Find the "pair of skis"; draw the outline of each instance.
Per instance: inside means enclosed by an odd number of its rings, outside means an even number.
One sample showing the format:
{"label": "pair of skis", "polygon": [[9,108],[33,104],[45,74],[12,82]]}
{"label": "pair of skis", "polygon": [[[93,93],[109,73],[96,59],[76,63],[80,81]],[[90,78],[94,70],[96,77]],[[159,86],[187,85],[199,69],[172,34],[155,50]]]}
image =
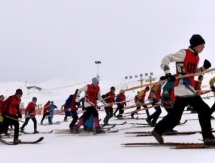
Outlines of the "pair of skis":
{"label": "pair of skis", "polygon": [[48,134],[53,132],[53,130],[49,131],[41,131],[37,133],[31,132],[22,131],[24,132],[19,131],[21,132],[19,133],[28,134]]}
{"label": "pair of skis", "polygon": [[25,144],[36,144],[40,142],[44,139],[44,137],[40,137],[40,138],[34,141],[20,141],[19,143],[15,143],[11,141],[3,140],[5,139],[0,139],[0,143],[1,142],[8,145],[12,145]]}
{"label": "pair of skis", "polygon": [[203,143],[183,143],[177,142],[179,143],[175,142],[167,142],[162,144],[151,142],[148,142],[144,143],[126,143],[120,144],[127,147],[131,146],[130,147],[134,146],[138,147],[143,146],[143,147],[156,146],[167,146],[171,148],[172,149],[193,149],[208,148],[215,148],[215,145],[206,145]]}

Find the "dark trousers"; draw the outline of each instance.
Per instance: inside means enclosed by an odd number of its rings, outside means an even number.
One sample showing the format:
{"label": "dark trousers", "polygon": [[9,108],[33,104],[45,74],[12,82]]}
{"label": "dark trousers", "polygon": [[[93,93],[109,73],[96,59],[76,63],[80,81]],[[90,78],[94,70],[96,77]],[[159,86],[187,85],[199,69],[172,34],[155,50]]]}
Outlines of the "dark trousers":
{"label": "dark trousers", "polygon": [[[141,106],[137,106],[136,111],[135,109],[134,113],[131,113],[132,118],[136,112],[135,111],[139,112],[137,111],[140,110]],[[148,118],[150,115],[148,109],[145,110]],[[141,105],[145,108],[147,108],[147,106],[145,105]]]}
{"label": "dark trousers", "polygon": [[215,110],[215,103],[214,103],[211,108],[211,113],[212,115]]}
{"label": "dark trousers", "polygon": [[4,117],[3,123],[3,127],[1,131],[0,130],[0,134],[4,133],[2,132],[7,133],[8,131],[8,129],[9,125],[13,125],[14,127],[14,139],[18,139],[19,135],[19,125],[18,116],[14,115],[7,115],[11,117],[11,118],[18,119],[16,120],[10,119],[6,117]]}
{"label": "dark trousers", "polygon": [[105,107],[105,109],[106,115],[104,119],[104,123],[108,123],[109,119],[113,116],[113,108],[111,107]]}
{"label": "dark trousers", "polygon": [[98,115],[99,117],[98,112],[94,106],[90,106],[92,107],[87,107],[85,112],[84,113],[81,118],[85,121],[83,122],[86,122],[87,118],[88,120],[91,115],[92,113],[93,117],[98,117]]}
{"label": "dark trousers", "polygon": [[44,117],[48,117],[49,124],[50,122],[51,124],[51,120],[49,112],[45,112],[44,114],[43,112],[43,116],[41,120],[41,123],[43,123],[43,120],[46,118]]}
{"label": "dark trousers", "polygon": [[190,97],[176,97],[176,99],[172,112],[171,112],[164,117],[156,126],[154,130],[160,134],[162,135],[165,131],[166,129],[173,128],[177,125],[180,120],[183,113],[185,107],[189,104],[197,111],[202,132],[203,139],[208,138],[210,139],[214,137],[212,134],[211,127],[211,123],[210,116],[211,114],[209,106],[202,100],[200,96],[194,96]]}
{"label": "dark trousers", "polygon": [[71,115],[73,119],[69,126],[70,128],[74,127],[78,119],[77,111],[75,110],[76,111],[71,111]]}
{"label": "dark trousers", "polygon": [[122,115],[124,112],[123,108],[124,110],[124,105],[118,105],[114,113],[114,116],[118,110],[119,112],[120,113],[116,116],[118,117],[122,117]]}
{"label": "dark trousers", "polygon": [[31,119],[30,117],[27,117],[26,116],[25,121],[21,128],[24,129],[24,128],[28,123],[30,119],[32,120],[34,124],[34,131],[37,131],[37,121],[35,117],[31,117]]}
{"label": "dark trousers", "polygon": [[150,119],[152,123],[155,124],[161,113],[162,112],[160,106],[156,106],[155,109],[156,110],[153,114],[148,117],[149,121]]}

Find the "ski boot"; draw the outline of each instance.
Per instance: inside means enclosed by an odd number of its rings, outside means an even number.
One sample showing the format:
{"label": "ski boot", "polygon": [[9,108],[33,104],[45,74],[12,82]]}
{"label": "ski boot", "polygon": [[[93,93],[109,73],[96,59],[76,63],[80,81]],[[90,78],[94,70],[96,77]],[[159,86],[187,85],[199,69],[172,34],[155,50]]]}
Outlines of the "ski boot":
{"label": "ski boot", "polygon": [[36,130],[35,130],[33,134],[38,134],[40,132]]}
{"label": "ski boot", "polygon": [[17,138],[18,139],[14,139],[14,142],[13,140],[14,144],[19,144],[21,141]]}
{"label": "ski boot", "polygon": [[101,127],[96,127],[95,130],[95,134],[100,134],[105,133],[104,129],[103,131]]}
{"label": "ski boot", "polygon": [[206,137],[203,141],[205,145],[210,145],[208,146],[212,145],[215,146],[215,138],[210,138],[212,139],[207,138]]}
{"label": "ski boot", "polygon": [[24,128],[21,127],[20,130],[20,132],[24,133],[22,132],[24,132]]}
{"label": "ski boot", "polygon": [[79,127],[77,126],[73,126],[75,127],[70,128],[70,132],[73,133],[79,133]]}
{"label": "ski boot", "polygon": [[152,123],[150,119],[148,118],[146,118],[146,122],[150,125],[152,125]]}
{"label": "ski boot", "polygon": [[151,133],[155,138],[158,142],[158,143],[163,144],[164,144],[164,140],[161,134],[157,133],[154,129]]}

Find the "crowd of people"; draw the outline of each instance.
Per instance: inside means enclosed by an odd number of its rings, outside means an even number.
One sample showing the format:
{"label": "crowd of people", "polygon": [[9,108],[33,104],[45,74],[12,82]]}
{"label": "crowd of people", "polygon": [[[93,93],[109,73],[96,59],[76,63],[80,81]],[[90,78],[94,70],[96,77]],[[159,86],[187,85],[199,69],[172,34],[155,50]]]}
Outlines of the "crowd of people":
{"label": "crowd of people", "polygon": [[[167,131],[172,131],[175,126],[179,124],[185,107],[193,112],[198,114],[200,126],[202,130],[202,136],[205,144],[215,144],[215,139],[212,133],[211,120],[211,115],[215,110],[215,104],[210,108],[202,99],[200,95],[202,94],[201,87],[203,79],[203,75],[199,75],[197,80],[194,80],[194,75],[189,75],[191,74],[205,71],[211,67],[211,63],[205,59],[203,66],[198,67],[199,59],[199,55],[203,50],[205,46],[205,40],[199,35],[195,34],[190,39],[190,45],[187,49],[183,49],[173,54],[168,55],[163,58],[161,62],[161,67],[164,71],[165,75],[160,77],[159,81],[151,85],[144,87],[144,89],[138,92],[134,99],[136,106],[135,110],[130,114],[131,118],[141,110],[145,110],[147,115],[146,122],[150,125],[155,126],[152,132],[152,134],[159,143],[164,144],[163,133]],[[127,106],[125,90],[121,89],[118,94],[115,94],[116,89],[113,85],[108,92],[102,95],[99,84],[99,79],[95,77],[92,79],[92,83],[88,84],[81,88],[75,90],[74,94],[70,94],[61,108],[65,114],[64,121],[68,121],[68,116],[72,118],[69,128],[72,133],[78,133],[81,126],[88,130],[94,128],[95,134],[104,133],[102,127],[108,124],[109,120],[114,116],[120,119],[124,117],[124,112]],[[19,128],[19,118],[23,118],[19,108],[21,99],[23,93],[21,89],[17,89],[14,95],[10,95],[6,100],[2,94],[0,97],[0,134],[8,135],[8,129],[9,125],[14,126],[14,143],[19,143],[19,129],[22,133],[31,118],[34,124],[34,133],[38,133],[36,115],[37,98],[33,97],[31,102],[27,106],[25,110],[25,123]],[[43,115],[40,124],[43,124],[44,119],[47,118],[50,126],[53,122],[54,111],[57,107],[53,101],[48,101],[43,108]],[[106,115],[103,121],[103,126],[100,123],[97,101],[100,101],[103,105]],[[169,65],[172,61],[176,63],[176,73],[172,76]],[[162,111],[161,106],[167,111],[167,115],[162,120],[157,123],[157,121]],[[210,91],[215,92],[215,77],[209,81]],[[149,105],[155,109],[154,113],[150,115],[149,110]],[[83,115],[79,117],[78,110],[81,106]],[[147,100],[145,99],[148,91],[148,96]],[[84,92],[84,96],[81,97],[82,92]],[[116,105],[116,108],[114,112],[114,105]]]}

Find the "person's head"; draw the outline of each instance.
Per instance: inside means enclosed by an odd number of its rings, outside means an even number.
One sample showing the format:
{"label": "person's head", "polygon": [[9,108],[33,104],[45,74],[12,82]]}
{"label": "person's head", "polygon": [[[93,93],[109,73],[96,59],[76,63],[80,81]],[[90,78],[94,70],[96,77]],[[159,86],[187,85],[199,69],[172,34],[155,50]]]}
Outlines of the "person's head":
{"label": "person's head", "polygon": [[111,92],[115,92],[115,87],[113,85],[110,89]]}
{"label": "person's head", "polygon": [[4,101],[4,96],[2,94],[0,97],[0,101]]}
{"label": "person's head", "polygon": [[99,85],[99,81],[98,78],[94,77],[96,78],[92,78],[92,85],[96,87],[97,86]]}
{"label": "person's head", "polygon": [[201,53],[203,50],[205,46],[205,41],[202,37],[202,36],[198,34],[194,34],[190,39],[190,47],[197,53]]}
{"label": "person's head", "polygon": [[32,100],[32,102],[36,103],[37,102],[37,98],[35,97],[33,97]]}
{"label": "person's head", "polygon": [[137,95],[141,92],[137,91]]}
{"label": "person's head", "polygon": [[122,88],[119,93],[121,94],[125,94],[123,93],[125,92]]}
{"label": "person's head", "polygon": [[52,101],[50,101],[50,104],[54,104],[54,102]]}
{"label": "person's head", "polygon": [[21,97],[23,93],[21,89],[17,89],[15,93],[15,94],[17,98],[21,98]]}
{"label": "person's head", "polygon": [[148,92],[150,88],[149,86],[146,86],[145,89],[146,92]]}
{"label": "person's head", "polygon": [[203,75],[199,75],[198,78],[199,81],[203,81]]}

